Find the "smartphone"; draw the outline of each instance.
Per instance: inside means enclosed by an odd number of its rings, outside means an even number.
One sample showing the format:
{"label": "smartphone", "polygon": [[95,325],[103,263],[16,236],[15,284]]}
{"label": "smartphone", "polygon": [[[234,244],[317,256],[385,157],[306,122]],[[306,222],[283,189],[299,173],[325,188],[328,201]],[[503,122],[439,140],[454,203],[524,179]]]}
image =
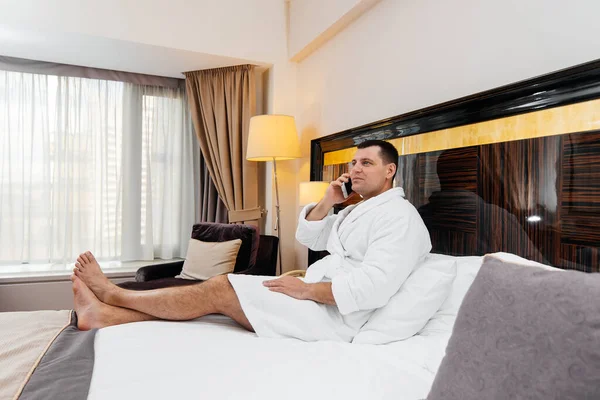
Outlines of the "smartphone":
{"label": "smartphone", "polygon": [[342,185],[341,189],[345,199],[347,199],[351,194],[353,192],[352,187],[352,183],[350,178],[348,178],[348,182],[342,184]]}

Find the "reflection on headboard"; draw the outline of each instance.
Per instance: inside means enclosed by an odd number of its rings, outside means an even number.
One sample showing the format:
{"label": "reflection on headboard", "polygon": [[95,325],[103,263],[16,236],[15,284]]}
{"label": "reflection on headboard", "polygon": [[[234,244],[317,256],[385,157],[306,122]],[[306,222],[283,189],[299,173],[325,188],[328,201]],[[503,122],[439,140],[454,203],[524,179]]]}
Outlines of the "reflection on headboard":
{"label": "reflection on headboard", "polygon": [[312,141],[311,180],[332,180],[345,171],[358,143],[375,138],[388,140],[398,148],[400,154],[395,184],[404,188],[407,198],[420,212],[430,232],[434,252],[455,255],[480,255],[501,250],[561,268],[600,272],[600,75],[600,62],[594,62],[516,84],[322,138]]}

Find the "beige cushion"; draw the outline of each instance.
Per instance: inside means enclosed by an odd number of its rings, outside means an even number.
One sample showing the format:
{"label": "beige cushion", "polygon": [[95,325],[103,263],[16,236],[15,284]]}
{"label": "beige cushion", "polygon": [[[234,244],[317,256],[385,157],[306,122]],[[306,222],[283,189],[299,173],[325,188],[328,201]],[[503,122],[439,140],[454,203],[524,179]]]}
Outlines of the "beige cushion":
{"label": "beige cushion", "polygon": [[194,239],[190,239],[186,257],[181,274],[175,277],[180,278],[194,280],[206,280],[212,277],[233,272],[235,265],[238,252],[242,243],[242,239],[220,242],[205,242]]}

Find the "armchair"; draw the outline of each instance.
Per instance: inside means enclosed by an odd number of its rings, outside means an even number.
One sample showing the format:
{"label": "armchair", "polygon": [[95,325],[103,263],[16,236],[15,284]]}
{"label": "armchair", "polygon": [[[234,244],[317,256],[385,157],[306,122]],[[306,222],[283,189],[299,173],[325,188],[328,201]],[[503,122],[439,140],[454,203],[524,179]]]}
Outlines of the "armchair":
{"label": "armchair", "polygon": [[[267,235],[260,235],[257,228],[249,225],[243,225],[208,223],[194,224],[191,237],[200,240],[208,242],[224,241],[236,239],[242,239],[233,273],[256,275],[275,276],[278,250],[278,237]],[[136,273],[135,281],[125,282],[118,285],[121,287],[134,290],[145,290],[176,286],[193,285],[202,281],[175,278],[182,270],[185,261],[181,261],[150,265],[139,268]]]}

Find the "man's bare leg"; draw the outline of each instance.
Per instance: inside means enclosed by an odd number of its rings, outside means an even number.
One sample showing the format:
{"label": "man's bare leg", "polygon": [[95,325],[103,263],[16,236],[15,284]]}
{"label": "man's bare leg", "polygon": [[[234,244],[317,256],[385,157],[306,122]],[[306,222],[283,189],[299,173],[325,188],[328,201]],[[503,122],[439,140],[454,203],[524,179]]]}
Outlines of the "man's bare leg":
{"label": "man's bare leg", "polygon": [[123,289],[110,282],[102,272],[94,257],[89,251],[80,255],[74,273],[79,278],[87,285],[100,301],[106,304],[138,311],[165,320],[188,320],[211,314],[223,314],[233,319],[249,331],[254,331],[242,309],[237,296],[227,277],[223,275],[215,277],[201,284],[144,291],[135,291]]}
{"label": "man's bare leg", "polygon": [[103,328],[109,326],[135,322],[155,320],[155,317],[136,311],[128,309],[115,307],[100,302],[89,288],[77,277],[72,278],[73,284],[74,304],[78,319],[78,328],[81,330],[88,330],[96,328]]}

